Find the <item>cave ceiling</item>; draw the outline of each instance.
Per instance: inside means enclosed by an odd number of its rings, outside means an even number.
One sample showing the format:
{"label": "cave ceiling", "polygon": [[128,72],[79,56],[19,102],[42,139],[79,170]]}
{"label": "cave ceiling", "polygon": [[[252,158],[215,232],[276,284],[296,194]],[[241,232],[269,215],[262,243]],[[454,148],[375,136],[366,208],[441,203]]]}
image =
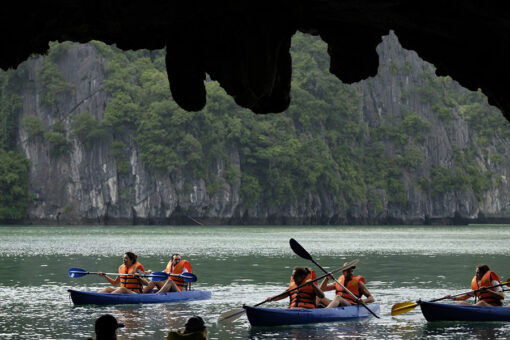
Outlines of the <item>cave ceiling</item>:
{"label": "cave ceiling", "polygon": [[375,49],[384,35],[393,30],[404,48],[416,51],[421,58],[435,65],[438,75],[448,75],[470,90],[481,89],[491,104],[499,108],[508,120],[510,116],[510,98],[507,84],[510,73],[510,11],[495,1],[408,1],[362,0],[226,1],[187,0],[183,1],[96,1],[51,0],[38,2],[21,0],[16,2],[9,1],[1,3],[0,26],[0,41],[2,48],[0,63],[2,69],[14,68],[34,53],[42,54],[46,52],[50,41],[65,41],[84,42],[99,40],[126,50],[167,48],[166,62],[171,93],[175,101],[183,108],[190,111],[200,110],[205,104],[206,99],[204,82],[207,74],[221,85],[237,104],[258,113],[281,112],[288,107],[290,99],[291,59],[289,52],[291,37],[298,31],[320,36],[327,44],[331,60],[330,71],[345,83],[353,83],[378,74],[378,56]]}

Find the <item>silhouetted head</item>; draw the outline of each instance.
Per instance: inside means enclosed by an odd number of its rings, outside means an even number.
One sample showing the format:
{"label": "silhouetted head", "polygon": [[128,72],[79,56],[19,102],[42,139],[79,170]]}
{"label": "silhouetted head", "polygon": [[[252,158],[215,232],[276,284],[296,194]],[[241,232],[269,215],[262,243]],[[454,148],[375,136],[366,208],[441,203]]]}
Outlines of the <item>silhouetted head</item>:
{"label": "silhouetted head", "polygon": [[116,339],[116,330],[119,328],[124,327],[124,324],[118,323],[115,317],[109,314],[105,314],[98,318],[95,323],[95,327],[96,339],[99,340]]}
{"label": "silhouetted head", "polygon": [[197,332],[205,330],[206,328],[204,320],[199,316],[193,316],[188,319],[185,325],[185,333]]}

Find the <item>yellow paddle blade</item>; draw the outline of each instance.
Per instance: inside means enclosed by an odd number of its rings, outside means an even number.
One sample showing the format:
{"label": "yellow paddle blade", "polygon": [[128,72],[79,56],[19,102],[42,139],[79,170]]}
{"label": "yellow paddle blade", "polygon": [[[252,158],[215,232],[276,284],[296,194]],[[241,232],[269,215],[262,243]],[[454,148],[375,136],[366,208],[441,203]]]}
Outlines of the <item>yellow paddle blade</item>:
{"label": "yellow paddle blade", "polygon": [[503,286],[504,285],[510,286],[510,278],[507,278],[505,282],[502,282]]}
{"label": "yellow paddle blade", "polygon": [[406,302],[398,303],[392,306],[391,316],[392,315],[393,316],[406,313],[412,310],[419,305],[415,302],[409,301]]}

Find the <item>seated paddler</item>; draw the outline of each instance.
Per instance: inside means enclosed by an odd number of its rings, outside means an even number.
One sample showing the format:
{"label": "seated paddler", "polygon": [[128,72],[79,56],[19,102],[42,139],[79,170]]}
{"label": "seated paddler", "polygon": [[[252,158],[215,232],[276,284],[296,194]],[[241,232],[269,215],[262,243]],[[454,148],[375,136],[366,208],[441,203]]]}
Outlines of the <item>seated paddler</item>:
{"label": "seated paddler", "polygon": [[121,288],[107,287],[100,291],[102,293],[130,294],[135,293],[142,293],[143,286],[149,283],[142,275],[145,275],[145,270],[142,264],[137,259],[137,255],[131,252],[126,252],[123,257],[123,263],[118,270],[119,276],[117,276],[115,280],[111,278],[103,272],[98,272],[98,276],[102,276],[115,287],[120,284]]}
{"label": "seated paddler", "polygon": [[[362,275],[355,276],[353,275],[355,267],[354,265],[348,266],[349,263],[344,263],[344,268],[342,271],[342,275],[338,278],[338,282],[329,283],[330,280],[334,280],[332,275],[327,275],[321,284],[320,289],[326,291],[335,290],[336,294],[333,300],[326,304],[326,308],[332,308],[342,306],[356,305],[362,303],[366,304],[374,302],[375,299],[365,285],[365,280]],[[348,293],[344,288],[344,287],[350,291]],[[367,298],[362,299],[363,295]]]}
{"label": "seated paddler", "polygon": [[502,306],[503,304],[504,295],[503,288],[500,286],[501,280],[495,272],[491,271],[488,265],[483,264],[476,267],[474,276],[471,282],[471,286],[472,292],[459,296],[454,296],[448,295],[444,297],[455,301],[459,304],[470,304],[465,301],[471,297],[475,297],[475,305],[482,306]]}
{"label": "seated paddler", "polygon": [[[157,293],[174,292],[178,292],[190,289],[190,282],[185,282],[183,278],[176,276],[170,276],[167,280],[163,282],[154,281],[150,281],[148,285],[143,289],[143,293],[151,293],[153,289],[157,289]],[[182,275],[184,273],[192,273],[192,268],[190,262],[182,258],[180,254],[176,253],[177,254],[173,254],[164,271],[168,274]]]}
{"label": "seated paddler", "polygon": [[288,308],[317,308],[316,300],[324,298],[324,293],[319,288],[314,280],[314,273],[309,268],[303,267],[295,267],[293,270],[289,287],[286,291],[278,295],[266,298],[266,301],[277,301],[289,297],[290,299]]}

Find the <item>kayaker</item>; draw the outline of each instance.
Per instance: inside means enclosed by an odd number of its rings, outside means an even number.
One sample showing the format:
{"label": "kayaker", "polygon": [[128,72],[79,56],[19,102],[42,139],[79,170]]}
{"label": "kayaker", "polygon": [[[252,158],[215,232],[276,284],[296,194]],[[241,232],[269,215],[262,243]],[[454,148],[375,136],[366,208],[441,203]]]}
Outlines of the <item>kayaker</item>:
{"label": "kayaker", "polygon": [[[176,292],[189,289],[189,283],[184,281],[182,278],[174,277],[169,277],[166,281],[160,282],[154,281],[150,281],[147,286],[143,288],[143,293],[148,293],[152,292],[154,288],[159,289],[157,293],[170,292]],[[188,260],[183,260],[180,254],[177,253],[172,255],[171,259],[168,263],[164,271],[166,273],[179,275],[185,272],[192,273],[192,269],[191,265]]]}
{"label": "kayaker", "polygon": [[[347,292],[338,284],[336,282],[329,284],[329,280],[334,280],[333,275],[326,276],[321,284],[320,289],[324,291],[336,290],[336,297],[326,305],[326,308],[332,308],[340,306],[346,306],[359,304],[359,300],[365,304],[371,303],[375,301],[375,299],[365,285],[365,280],[361,275],[353,276],[354,269],[357,268],[353,265],[348,267],[348,262],[344,263],[345,268],[342,272],[342,274],[337,280],[357,298],[355,298]],[[367,298],[362,299],[363,295]]]}
{"label": "kayaker", "polygon": [[185,325],[185,329],[182,331],[178,331],[174,330],[170,331],[167,337],[167,340],[207,340],[208,333],[207,328],[204,321],[201,317],[197,316],[193,316],[188,319]]}
{"label": "kayaker", "polygon": [[119,267],[118,272],[120,274],[133,274],[128,276],[123,275],[121,276],[117,276],[115,280],[112,279],[103,272],[98,272],[98,275],[105,277],[107,281],[116,286],[120,283],[121,287],[119,288],[107,287],[100,291],[102,293],[130,294],[135,293],[141,293],[144,285],[149,283],[146,279],[140,276],[146,274],[143,265],[137,261],[137,255],[131,252],[125,252],[123,259],[123,264]]}
{"label": "kayaker", "polygon": [[[324,293],[318,287],[315,282],[309,282],[311,283],[296,290],[287,293],[279,294],[275,296],[266,298],[267,302],[280,300],[290,296],[290,302],[288,308],[316,308],[317,304],[316,303],[317,298],[321,299],[325,297]],[[309,281],[313,280],[313,275],[309,268],[303,267],[294,267],[289,287],[286,292],[299,286]]]}
{"label": "kayaker", "polygon": [[483,290],[476,292],[472,292],[459,296],[446,295],[445,298],[455,301],[459,304],[470,304],[465,301],[471,297],[475,297],[475,301],[478,300],[474,305],[483,306],[502,306],[503,304],[504,294],[502,286],[491,288],[484,288],[487,287],[494,286],[502,283],[501,282],[498,276],[495,272],[491,271],[488,265],[483,264],[476,267],[474,276],[471,282],[471,289],[474,291],[479,289]]}

